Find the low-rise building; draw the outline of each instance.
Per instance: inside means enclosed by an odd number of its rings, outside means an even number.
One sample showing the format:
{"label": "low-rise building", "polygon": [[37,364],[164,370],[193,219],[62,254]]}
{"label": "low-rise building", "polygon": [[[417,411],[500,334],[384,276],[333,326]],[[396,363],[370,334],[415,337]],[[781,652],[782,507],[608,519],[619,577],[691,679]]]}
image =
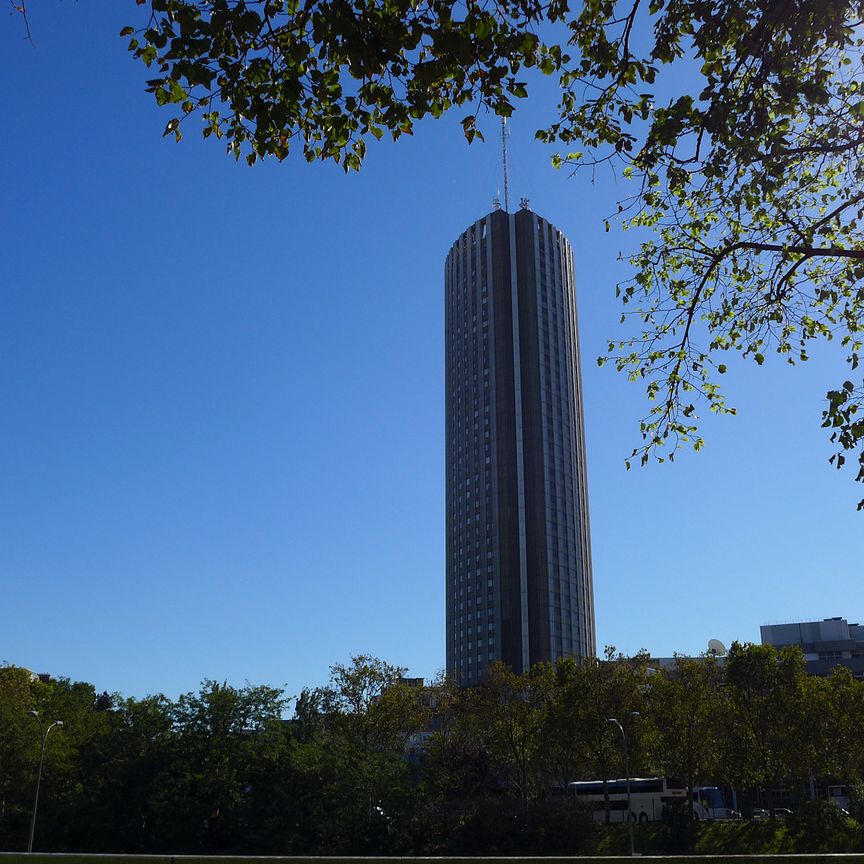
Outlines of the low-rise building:
{"label": "low-rise building", "polygon": [[864,678],[864,625],[848,622],[845,618],[836,617],[819,621],[763,625],[760,629],[762,643],[778,648],[796,645],[804,652],[808,673],[816,675],[829,675],[836,665],[848,666],[856,678]]}

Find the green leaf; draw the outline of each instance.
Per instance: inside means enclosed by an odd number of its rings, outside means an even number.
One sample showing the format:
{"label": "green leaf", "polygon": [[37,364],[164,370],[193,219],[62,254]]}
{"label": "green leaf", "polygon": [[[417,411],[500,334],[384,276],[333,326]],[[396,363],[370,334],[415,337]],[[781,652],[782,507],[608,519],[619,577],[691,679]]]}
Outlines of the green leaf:
{"label": "green leaf", "polygon": [[492,34],[492,19],[488,16],[484,16],[478,23],[474,34],[477,40],[485,40]]}

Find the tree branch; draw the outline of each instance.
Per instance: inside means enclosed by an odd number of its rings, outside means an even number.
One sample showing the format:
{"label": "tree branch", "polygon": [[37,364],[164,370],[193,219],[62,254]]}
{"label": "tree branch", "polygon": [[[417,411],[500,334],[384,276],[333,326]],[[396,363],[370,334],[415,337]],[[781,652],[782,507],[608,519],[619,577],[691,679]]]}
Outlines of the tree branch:
{"label": "tree branch", "polygon": [[35,47],[30,27],[26,4],[26,0],[10,0],[10,4],[15,12],[20,14],[24,23],[25,29],[25,39],[30,42],[33,47]]}

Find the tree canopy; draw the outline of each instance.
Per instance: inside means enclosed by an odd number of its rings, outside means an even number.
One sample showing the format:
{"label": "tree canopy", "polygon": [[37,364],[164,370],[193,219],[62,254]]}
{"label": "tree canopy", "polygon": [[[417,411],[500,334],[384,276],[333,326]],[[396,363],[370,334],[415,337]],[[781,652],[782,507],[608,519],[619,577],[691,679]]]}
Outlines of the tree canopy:
{"label": "tree canopy", "polygon": [[[331,855],[597,854],[598,844],[617,835],[599,831],[599,817],[566,790],[572,780],[625,777],[621,737],[609,718],[619,718],[627,732],[631,776],[677,776],[689,785],[724,782],[736,788],[742,809],[767,801],[780,786],[790,789],[795,812],[807,810],[812,777],[825,797],[827,785],[864,780],[864,749],[859,731],[864,685],[841,667],[829,679],[806,676],[801,650],[734,644],[724,664],[711,658],[678,658],[674,668],[651,669],[646,654],[628,658],[609,650],[604,660],[562,659],[518,675],[498,663],[484,684],[462,690],[446,679],[427,685],[401,676],[401,669],[364,654],[331,668],[330,683],[290,699],[278,688],[204,681],[199,689],[172,699],[159,695],[136,699],[101,693],[90,684],[38,677],[23,669],[0,664],[0,844],[7,849],[25,849],[40,753],[40,727],[29,711],[36,709],[45,722],[64,721],[47,739],[35,845],[37,851]],[[854,822],[824,842],[832,852],[861,841],[860,827]],[[815,851],[818,845],[807,825],[791,840],[796,851]],[[679,842],[675,819],[657,836],[662,850]],[[687,817],[684,808],[667,815]]]}
{"label": "tree canopy", "polygon": [[427,116],[438,117],[453,106],[469,106],[463,124],[467,139],[474,139],[476,111],[483,106],[505,117],[513,111],[513,99],[527,96],[526,85],[516,77],[521,67],[537,65],[551,73],[561,62],[560,48],[546,49],[532,29],[541,21],[558,19],[557,0],[549,4],[534,0],[516,0],[493,7],[481,0],[458,4],[445,0],[420,3],[405,0],[152,0],[150,21],[146,29],[123,28],[134,56],[160,73],[147,83],[158,104],[176,108],[164,131],[180,139],[184,117],[200,113],[205,121],[204,136],[225,139],[227,152],[252,164],[269,155],[283,160],[296,143],[308,160],[335,159],[347,169],[359,169],[370,137],[411,135],[416,121]]}
{"label": "tree canopy", "polygon": [[549,126],[536,132],[539,139],[562,146],[555,164],[577,168],[609,164],[631,180],[633,193],[618,205],[623,226],[649,230],[618,288],[629,332],[609,344],[605,360],[644,386],[650,403],[632,459],[672,458],[682,443],[701,449],[697,412],[734,413],[719,386],[728,351],[762,364],[772,351],[791,364],[807,360],[812,341],[838,339],[846,349],[851,375],[828,392],[822,418],[837,449],[831,460],[840,468],[849,452],[857,452],[857,480],[864,481],[864,385],[857,374],[864,312],[864,246],[861,239],[864,126],[861,47],[864,0],[589,0],[572,6],[563,0],[150,0],[150,21],[144,29],[125,28],[133,55],[157,71],[147,84],[158,104],[174,109],[165,131],[180,139],[185,117],[202,114],[204,134],[224,140],[228,153],[253,163],[270,155],[283,160],[296,143],[307,159],[337,159],[347,170],[359,168],[370,138],[411,134],[417,120],[459,108],[468,141],[480,134],[475,123],[480,110],[508,117],[527,92],[529,68],[559,78],[562,97]]}

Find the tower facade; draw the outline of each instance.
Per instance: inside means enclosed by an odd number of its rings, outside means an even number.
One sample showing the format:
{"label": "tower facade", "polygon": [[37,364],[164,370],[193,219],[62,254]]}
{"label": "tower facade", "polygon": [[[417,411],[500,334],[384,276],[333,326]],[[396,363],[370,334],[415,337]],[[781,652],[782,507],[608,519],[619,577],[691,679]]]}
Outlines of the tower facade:
{"label": "tower facade", "polygon": [[525,207],[514,215],[498,209],[471,225],[450,248],[445,267],[446,437],[446,672],[463,686],[482,681],[493,661],[501,660],[519,673],[539,661],[553,661],[562,655],[593,656],[596,651],[579,347],[572,251],[565,236],[549,223]]}

